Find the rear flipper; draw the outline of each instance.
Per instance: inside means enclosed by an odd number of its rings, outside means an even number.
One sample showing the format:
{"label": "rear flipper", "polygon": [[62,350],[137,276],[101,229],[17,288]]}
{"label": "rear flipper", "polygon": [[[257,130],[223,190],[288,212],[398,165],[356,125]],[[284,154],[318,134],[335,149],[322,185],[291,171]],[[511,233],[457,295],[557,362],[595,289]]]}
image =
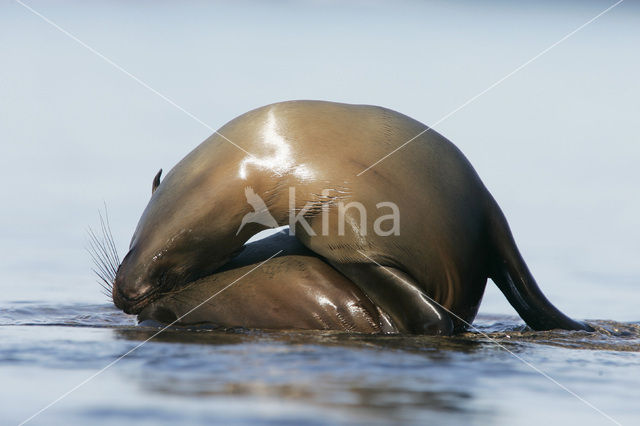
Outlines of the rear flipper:
{"label": "rear flipper", "polygon": [[367,294],[370,299],[389,316],[398,331],[406,333],[438,335],[452,335],[454,331],[454,325],[448,313],[439,305],[427,297],[419,288],[410,276],[398,269],[391,267],[385,267],[373,264],[333,264],[332,265],[350,279]]}
{"label": "rear flipper", "polygon": [[490,198],[490,229],[494,252],[494,258],[491,267],[490,277],[497,285],[525,322],[535,330],[541,330],[560,329],[594,331],[588,324],[572,320],[557,309],[542,293],[518,250],[504,215],[493,198]]}

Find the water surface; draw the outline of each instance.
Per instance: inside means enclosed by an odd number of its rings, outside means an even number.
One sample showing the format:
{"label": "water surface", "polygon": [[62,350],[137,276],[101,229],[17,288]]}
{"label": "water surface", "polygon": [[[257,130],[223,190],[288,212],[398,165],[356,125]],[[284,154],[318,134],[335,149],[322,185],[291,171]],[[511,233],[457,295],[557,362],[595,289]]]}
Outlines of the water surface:
{"label": "water surface", "polygon": [[169,329],[151,339],[160,329],[136,325],[135,317],[126,315],[107,304],[52,305],[18,302],[3,307],[0,317],[0,374],[2,398],[5,423],[18,423],[144,341],[148,341],[33,420],[33,424],[93,423],[116,424],[134,422],[143,424],[208,423],[213,420],[225,423],[385,423],[394,422],[452,424],[538,424],[542,421],[610,424],[608,419],[533,369],[532,365],[618,421],[631,425],[637,419],[637,399],[640,394],[640,324],[608,321],[589,321],[598,330],[594,333],[557,331],[531,332],[518,318],[502,315],[482,315],[475,321],[476,330],[452,337],[345,334],[337,332],[282,332],[236,329]]}

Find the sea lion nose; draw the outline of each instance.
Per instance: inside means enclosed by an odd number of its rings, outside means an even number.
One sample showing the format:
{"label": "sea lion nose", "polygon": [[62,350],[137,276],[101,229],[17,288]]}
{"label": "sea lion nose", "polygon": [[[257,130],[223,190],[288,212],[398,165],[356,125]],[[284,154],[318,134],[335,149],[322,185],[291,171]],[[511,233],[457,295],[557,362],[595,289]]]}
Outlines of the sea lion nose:
{"label": "sea lion nose", "polygon": [[138,313],[136,311],[140,309],[140,306],[136,307],[151,291],[151,285],[147,284],[130,284],[127,280],[119,279],[121,280],[116,279],[113,286],[112,293],[112,298],[115,306],[127,313],[132,314]]}
{"label": "sea lion nose", "polygon": [[151,290],[151,285],[147,284],[121,285],[115,285],[114,288],[118,290],[119,295],[128,301],[136,301],[146,296]]}
{"label": "sea lion nose", "polygon": [[115,305],[119,308],[127,312],[152,291],[152,287],[138,271],[137,273],[136,263],[133,258],[131,250],[124,258],[117,271],[113,286],[112,297]]}

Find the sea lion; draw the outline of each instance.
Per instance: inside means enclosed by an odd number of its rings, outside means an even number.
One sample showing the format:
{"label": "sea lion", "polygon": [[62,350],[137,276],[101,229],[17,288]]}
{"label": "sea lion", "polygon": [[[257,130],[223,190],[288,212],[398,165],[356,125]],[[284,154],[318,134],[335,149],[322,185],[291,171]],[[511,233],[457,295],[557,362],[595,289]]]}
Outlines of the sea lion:
{"label": "sea lion", "polygon": [[[324,258],[362,289],[373,302],[390,316],[400,332],[448,335],[466,328],[476,315],[487,280],[491,277],[527,324],[537,330],[553,329],[590,330],[590,326],[570,319],[553,306],[542,293],[518,251],[503,213],[464,155],[445,138],[414,119],[383,107],[314,101],[289,101],[258,108],[233,119],[182,159],[157,186],[134,232],[129,251],[118,269],[113,288],[114,303],[127,312],[136,313],[163,294],[208,275],[227,263],[251,236],[265,228],[264,221],[241,222],[253,210],[244,195],[251,193],[259,196],[278,225],[289,225],[303,244]],[[391,232],[380,223],[362,220],[367,212],[374,215],[383,204],[402,217],[392,223]],[[364,169],[408,142],[412,141],[362,175]]]}
{"label": "sea lion", "polygon": [[[242,252],[217,272],[187,285],[150,303],[138,315],[139,322],[151,320],[166,324],[185,326],[204,324],[225,327],[239,327],[281,330],[286,329],[330,330],[366,333],[392,333],[397,331],[386,315],[377,308],[357,286],[305,247],[294,237],[284,233],[279,233],[262,240],[247,244]],[[256,267],[279,250],[280,254],[261,266]]]}

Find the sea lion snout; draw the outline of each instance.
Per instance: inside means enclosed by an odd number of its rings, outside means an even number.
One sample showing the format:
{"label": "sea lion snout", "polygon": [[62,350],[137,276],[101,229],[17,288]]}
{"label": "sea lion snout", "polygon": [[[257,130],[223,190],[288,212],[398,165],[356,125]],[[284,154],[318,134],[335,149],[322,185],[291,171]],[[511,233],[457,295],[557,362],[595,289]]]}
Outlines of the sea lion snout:
{"label": "sea lion snout", "polygon": [[144,274],[131,270],[135,268],[135,262],[131,261],[133,252],[130,251],[119,266],[117,271],[112,290],[112,297],[115,305],[128,314],[136,314],[142,310],[150,301],[150,297],[154,292],[154,286],[146,279]]}
{"label": "sea lion snout", "polygon": [[126,313],[131,314],[137,314],[149,302],[148,300],[152,293],[152,286],[148,284],[135,288],[124,286],[122,284],[118,285],[117,282],[114,283],[112,296],[115,305]]}
{"label": "sea lion snout", "polygon": [[[114,304],[128,314],[138,314],[151,303],[166,293],[183,286],[188,283],[211,273],[229,259],[224,259],[219,261],[211,260],[208,250],[199,250],[200,246],[187,239],[181,240],[174,239],[171,251],[166,248],[161,250],[148,244],[134,244],[122,261],[117,270],[112,289],[112,297]],[[151,253],[160,253],[155,255]]]}

